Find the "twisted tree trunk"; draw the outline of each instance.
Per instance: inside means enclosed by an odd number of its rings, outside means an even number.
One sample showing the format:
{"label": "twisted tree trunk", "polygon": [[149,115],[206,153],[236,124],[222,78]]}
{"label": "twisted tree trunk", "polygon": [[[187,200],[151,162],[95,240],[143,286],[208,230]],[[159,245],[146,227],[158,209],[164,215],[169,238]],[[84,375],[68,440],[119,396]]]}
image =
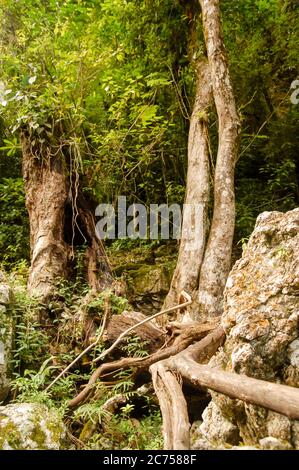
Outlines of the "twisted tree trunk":
{"label": "twisted tree trunk", "polygon": [[214,185],[214,208],[211,227],[207,245],[201,269],[198,293],[199,309],[195,316],[197,318],[222,314],[223,291],[231,265],[231,253],[234,233],[235,213],[234,171],[238,148],[238,138],[240,125],[230,78],[227,58],[223,38],[220,15],[219,0],[200,0],[204,33],[208,59],[211,72],[214,99],[218,117],[218,147]]}
{"label": "twisted tree trunk", "polygon": [[188,144],[188,167],[186,193],[182,229],[182,236],[179,251],[177,265],[172,280],[170,289],[165,302],[166,308],[177,303],[180,291],[184,290],[190,293],[197,289],[201,263],[204,254],[208,225],[208,207],[210,196],[210,176],[208,122],[208,114],[212,98],[212,93],[211,80],[209,66],[206,61],[199,61],[196,66],[197,74],[196,94],[190,124]]}
{"label": "twisted tree trunk", "polygon": [[[201,203],[204,208],[198,222],[202,229],[195,252],[190,252],[189,241],[182,238],[177,265],[166,302],[171,304],[175,302],[177,293],[182,289],[192,291],[195,301],[191,307],[191,317],[198,321],[205,321],[208,317],[221,315],[224,289],[231,265],[231,254],[234,230],[235,214],[234,171],[238,147],[239,121],[232,89],[221,26],[219,0],[199,0],[202,14],[202,19],[208,64],[200,69],[203,74],[197,82],[196,98],[189,131],[188,164],[188,175],[186,193],[186,201],[192,204]],[[248,401],[261,404],[277,411],[279,406],[279,399],[286,390],[273,385],[216,370],[198,363],[208,359],[216,352],[224,337],[224,332],[220,326],[206,338],[173,357],[150,366],[156,393],[159,399],[163,420],[164,445],[166,449],[189,449],[189,421],[185,399],[181,387],[183,380],[201,387],[208,387]],[[208,110],[211,87],[218,118],[218,147],[214,180],[213,214],[206,246],[205,235],[208,231],[207,211],[209,190],[209,156],[207,116],[203,124],[202,113]],[[294,403],[298,401],[298,392],[287,390]],[[183,230],[193,224],[184,213]],[[271,400],[266,400],[263,394],[266,390],[272,393]],[[246,385],[256,387],[252,392],[245,393]],[[285,408],[282,412],[289,413],[289,409]]]}
{"label": "twisted tree trunk", "polygon": [[[192,207],[193,217],[189,217],[190,211],[188,205],[183,217],[182,235],[177,264],[168,295],[165,302],[167,306],[176,303],[178,293],[182,290],[193,293],[194,304],[190,311],[192,319],[203,320],[210,316],[216,316],[222,314],[222,301],[225,284],[231,265],[231,254],[234,230],[235,215],[234,170],[238,147],[239,121],[232,89],[221,26],[219,4],[219,0],[200,0],[203,27],[207,54],[207,63],[201,63],[198,72],[195,102],[190,124],[188,148],[188,173],[186,191],[186,203]],[[218,118],[218,147],[214,180],[213,216],[210,225],[208,219],[208,209],[210,189],[208,118],[209,106],[213,95]],[[189,239],[191,233],[194,239]],[[195,225],[198,229],[192,230]]]}

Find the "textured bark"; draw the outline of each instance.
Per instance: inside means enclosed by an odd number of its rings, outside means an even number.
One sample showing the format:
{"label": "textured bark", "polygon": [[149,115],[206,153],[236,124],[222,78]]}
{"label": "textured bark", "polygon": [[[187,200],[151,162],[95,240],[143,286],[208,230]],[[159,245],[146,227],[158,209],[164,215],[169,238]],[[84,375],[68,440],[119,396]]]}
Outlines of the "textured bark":
{"label": "textured bark", "polygon": [[163,362],[159,362],[158,364],[151,367],[152,378],[156,394],[158,398],[163,418],[163,427],[164,449],[167,450],[188,450],[190,447],[190,438],[189,431],[190,425],[189,421],[187,405],[182,389],[182,385],[176,376],[175,373],[169,370],[164,366]]}
{"label": "textured bark", "polygon": [[43,156],[36,156],[29,135],[23,130],[21,137],[23,160],[23,175],[25,184],[26,206],[29,214],[30,230],[31,265],[28,283],[28,289],[30,293],[40,295],[44,300],[51,295],[58,279],[66,277],[69,251],[63,237],[64,227],[64,209],[68,194],[68,181],[63,156],[60,151],[56,156],[51,156],[49,147],[45,147]]}
{"label": "textured bark", "polygon": [[[212,95],[211,80],[208,63],[204,61],[197,63],[197,79],[195,100],[190,125],[188,143],[188,166],[185,205],[185,210],[183,215],[182,232],[177,264],[172,280],[170,289],[164,304],[165,308],[173,305],[177,303],[180,291],[184,290],[190,293],[197,289],[200,269],[205,247],[208,223],[208,208],[210,192],[209,148],[208,125],[208,110],[211,103]],[[186,212],[192,209],[191,218]]]}
{"label": "textured bark", "polygon": [[219,4],[219,0],[200,0],[204,33],[208,59],[212,80],[213,94],[218,117],[218,129],[219,139],[214,184],[214,206],[212,222],[204,258],[201,268],[198,299],[200,308],[195,317],[218,315],[222,313],[223,292],[231,264],[231,254],[234,230],[235,216],[234,171],[238,147],[239,121],[234,98],[222,33]]}
{"label": "textured bark", "polygon": [[[25,186],[26,206],[29,214],[30,232],[31,264],[28,285],[28,289],[31,294],[38,296],[41,300],[46,301],[55,293],[59,280],[69,278],[76,265],[76,245],[80,246],[86,243],[85,259],[86,275],[89,283],[93,290],[100,290],[111,283],[111,276],[109,267],[101,241],[96,236],[93,214],[87,202],[77,186],[73,187],[71,181],[73,176],[69,170],[66,157],[56,142],[36,144],[34,139],[26,129],[21,131],[21,140],[23,159],[23,174]],[[75,210],[76,221],[73,216]],[[76,237],[80,239],[79,243]]]}

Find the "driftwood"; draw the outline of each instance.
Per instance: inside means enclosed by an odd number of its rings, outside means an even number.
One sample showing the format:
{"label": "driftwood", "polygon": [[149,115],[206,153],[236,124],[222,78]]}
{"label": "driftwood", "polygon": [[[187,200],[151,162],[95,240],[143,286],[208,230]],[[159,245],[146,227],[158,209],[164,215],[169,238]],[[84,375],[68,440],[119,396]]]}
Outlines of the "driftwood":
{"label": "driftwood", "polygon": [[[207,388],[224,394],[230,397],[235,398],[264,407],[285,415],[292,419],[299,419],[299,389],[280,384],[272,383],[238,374],[221,370],[196,362],[206,360],[214,354],[223,340],[224,332],[220,326],[198,343],[189,347],[178,354],[151,366],[150,370],[152,374],[154,387],[159,400],[163,418],[163,432],[165,449],[173,449],[178,450],[189,449],[189,433],[185,430],[189,428],[189,420],[185,410],[184,396],[181,390],[181,381],[183,380],[200,388]],[[170,388],[176,391],[170,397],[168,392]]]}

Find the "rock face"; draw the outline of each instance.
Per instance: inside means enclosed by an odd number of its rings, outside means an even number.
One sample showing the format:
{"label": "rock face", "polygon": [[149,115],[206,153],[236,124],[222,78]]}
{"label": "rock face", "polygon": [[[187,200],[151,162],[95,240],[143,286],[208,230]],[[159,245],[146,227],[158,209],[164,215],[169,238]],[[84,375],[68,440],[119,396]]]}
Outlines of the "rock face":
{"label": "rock face", "polygon": [[129,299],[135,307],[145,313],[152,314],[154,310],[159,310],[161,307],[165,296],[169,289],[172,273],[172,271],[167,264],[161,264],[159,265],[145,265],[136,270],[131,270],[129,280],[128,278],[129,294]]}
{"label": "rock face", "polygon": [[[210,360],[211,365],[252,377],[299,387],[299,334],[298,330],[299,310],[299,208],[287,213],[271,212],[262,213],[257,220],[256,225],[241,259],[234,266],[228,279],[225,294],[225,308],[222,321],[227,337],[225,344],[218,354]],[[239,443],[243,445],[251,445],[266,449],[299,449],[299,422],[291,421],[283,415],[212,392],[212,400],[203,416],[203,423],[200,428],[202,435],[211,442],[236,444],[236,432],[239,432]]]}
{"label": "rock face", "polygon": [[66,433],[64,425],[57,413],[48,409],[45,405],[39,404],[21,403],[23,404],[12,404],[4,407],[0,407],[0,450],[59,450]]}
{"label": "rock face", "polygon": [[9,391],[10,362],[13,345],[13,319],[8,307],[12,299],[12,293],[10,288],[3,273],[0,271],[0,402],[2,402],[6,397]]}

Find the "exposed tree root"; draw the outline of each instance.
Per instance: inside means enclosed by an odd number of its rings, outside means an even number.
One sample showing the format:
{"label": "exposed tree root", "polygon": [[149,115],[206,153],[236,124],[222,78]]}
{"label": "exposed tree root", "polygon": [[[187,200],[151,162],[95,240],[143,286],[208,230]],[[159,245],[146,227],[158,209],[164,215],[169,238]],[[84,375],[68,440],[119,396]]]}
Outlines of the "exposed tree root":
{"label": "exposed tree root", "polygon": [[[185,411],[185,405],[180,383],[183,380],[200,388],[207,388],[224,394],[232,398],[240,399],[246,402],[256,404],[285,415],[292,419],[299,419],[299,390],[296,388],[256,379],[230,372],[226,372],[222,370],[198,363],[198,361],[208,360],[217,350],[224,338],[224,332],[220,326],[198,343],[189,347],[178,354],[151,366],[150,370],[152,374],[154,387],[159,400],[163,418],[163,428],[164,444],[166,449],[175,449],[180,450],[189,448],[189,435],[186,431],[189,427],[189,419]],[[169,390],[172,391],[169,397]]]}
{"label": "exposed tree root", "polygon": [[160,350],[144,358],[125,358],[109,363],[105,363],[98,367],[92,374],[88,383],[80,393],[69,402],[69,406],[72,407],[79,405],[82,401],[86,399],[98,379],[103,376],[114,372],[120,369],[136,368],[139,369],[147,369],[156,362],[177,354],[185,349],[195,341],[198,341],[209,332],[215,328],[215,322],[200,324],[193,324],[182,331],[181,335],[176,338],[175,344]]}
{"label": "exposed tree root", "polygon": [[163,418],[163,427],[164,449],[167,450],[173,449],[182,450],[190,449],[189,422],[187,404],[182,389],[182,384],[180,380],[180,376],[176,376],[175,372],[170,370],[165,366],[163,360],[151,367],[153,382],[157,397],[158,397]]}

